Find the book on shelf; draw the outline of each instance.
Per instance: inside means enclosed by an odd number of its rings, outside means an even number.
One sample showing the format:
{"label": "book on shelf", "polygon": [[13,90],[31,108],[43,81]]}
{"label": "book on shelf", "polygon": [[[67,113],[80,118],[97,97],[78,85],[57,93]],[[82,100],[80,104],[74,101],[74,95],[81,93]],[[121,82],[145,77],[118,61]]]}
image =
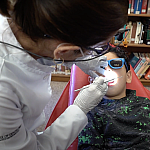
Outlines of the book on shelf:
{"label": "book on shelf", "polygon": [[[134,44],[143,44],[143,43],[147,45],[150,45],[150,18],[146,18],[142,20],[144,21],[143,22],[139,21],[134,22],[130,21],[126,24],[124,25],[124,29],[130,29],[128,34],[126,38],[127,42],[132,44],[136,43]],[[114,39],[114,43],[118,43],[120,40],[118,39],[121,39],[127,34],[124,34],[119,36],[124,36],[122,37],[117,37],[117,35]]]}
{"label": "book on shelf", "polygon": [[131,8],[132,0],[129,0],[129,3],[128,14],[132,13],[131,12]]}
{"label": "book on shelf", "polygon": [[137,25],[136,30],[135,39],[134,43],[138,44],[140,39],[141,31],[142,27],[142,23],[139,21],[137,21]]}
{"label": "book on shelf", "polygon": [[137,76],[140,80],[142,76],[143,76],[150,66],[150,64],[149,62]]}
{"label": "book on shelf", "polygon": [[[140,55],[141,60],[134,70],[135,73],[137,74],[137,73],[142,66],[145,62],[146,61],[145,57],[141,56]],[[141,55],[142,55],[142,53],[138,53]]]}
{"label": "book on shelf", "polygon": [[144,32],[144,25],[142,23],[141,30],[139,40],[139,44],[143,44]]}
{"label": "book on shelf", "polygon": [[132,21],[129,21],[127,24],[127,29],[129,29],[129,32],[126,38],[128,43],[131,43],[131,39],[132,27]]}
{"label": "book on shelf", "polygon": [[139,0],[135,0],[134,3],[134,14],[136,14],[137,13]]}
{"label": "book on shelf", "polygon": [[147,14],[150,14],[150,0],[148,0],[147,9]]}
{"label": "book on shelf", "polygon": [[[129,21],[125,26],[124,24],[124,29],[129,29],[129,32],[126,38],[128,43],[135,43],[139,44],[143,43],[143,37],[144,33],[143,29],[144,25],[139,21],[135,22]],[[115,43],[119,42],[118,41],[118,39],[116,36],[115,38]],[[124,35],[123,36],[123,37],[127,35],[126,34]]]}
{"label": "book on shelf", "polygon": [[[150,61],[146,60],[137,72],[136,74],[138,78],[142,78],[141,77],[146,70],[147,70],[149,66],[149,62]],[[143,70],[144,70],[144,71],[143,72]]]}
{"label": "book on shelf", "polygon": [[134,13],[134,6],[135,0],[131,0],[131,13]]}
{"label": "book on shelf", "polygon": [[144,26],[144,32],[143,43],[147,45],[150,45],[150,19],[148,19],[150,18],[146,19]]}
{"label": "book on shelf", "polygon": [[139,14],[141,14],[142,8],[142,6],[143,0],[139,0],[139,6],[138,11],[139,9]]}
{"label": "book on shelf", "polygon": [[134,9],[134,14],[141,14],[142,2],[142,0],[135,0]]}
{"label": "book on shelf", "polygon": [[149,45],[150,45],[150,19],[148,19],[147,22],[148,25],[147,32],[146,44]]}
{"label": "book on shelf", "polygon": [[142,59],[143,58],[139,57],[137,62],[133,68],[135,71],[135,69],[141,61]]}
{"label": "book on shelf", "polygon": [[150,67],[150,54],[148,53],[135,53],[131,52],[129,56],[129,62],[133,68],[135,73],[139,79],[144,76],[145,76],[147,71]]}
{"label": "book on shelf", "polygon": [[148,71],[147,69],[145,76],[144,74],[144,78],[147,80],[150,80],[150,68],[149,66]]}
{"label": "book on shelf", "polygon": [[150,14],[150,0],[129,0],[128,14]]}
{"label": "book on shelf", "polygon": [[130,33],[128,35],[127,39],[128,43],[135,43],[135,39],[136,39],[137,42],[137,38],[136,38],[134,38],[138,35],[137,27],[137,25],[138,27],[137,22],[135,22],[129,21],[128,25],[129,24],[128,28],[129,27],[128,29],[130,29]]}
{"label": "book on shelf", "polygon": [[146,44],[147,44],[147,40],[146,42],[147,36],[148,24],[146,22],[143,29],[144,30],[143,43]]}
{"label": "book on shelf", "polygon": [[147,18],[142,19],[142,23],[141,21],[129,21],[129,22],[125,24],[123,28],[126,29],[130,29],[128,35],[127,32],[120,34],[119,35],[114,37],[114,43],[118,43],[120,41],[127,35],[126,39],[128,43],[135,44],[133,43],[138,44],[143,44],[143,43],[147,45],[150,45],[150,18],[149,18],[145,17]]}
{"label": "book on shelf", "polygon": [[139,59],[136,55],[136,53],[131,53],[129,56],[129,62],[131,65],[133,69],[134,67],[139,60]]}
{"label": "book on shelf", "polygon": [[142,4],[141,13],[142,14],[146,14],[147,12],[147,8],[148,0],[143,0]]}
{"label": "book on shelf", "polygon": [[57,64],[54,66],[52,66],[56,69],[51,73],[56,74],[69,75],[71,74],[71,69],[67,67],[62,65],[63,64]]}
{"label": "book on shelf", "polygon": [[132,26],[131,39],[131,43],[134,43],[135,41],[136,30],[137,26],[137,22],[133,22]]}

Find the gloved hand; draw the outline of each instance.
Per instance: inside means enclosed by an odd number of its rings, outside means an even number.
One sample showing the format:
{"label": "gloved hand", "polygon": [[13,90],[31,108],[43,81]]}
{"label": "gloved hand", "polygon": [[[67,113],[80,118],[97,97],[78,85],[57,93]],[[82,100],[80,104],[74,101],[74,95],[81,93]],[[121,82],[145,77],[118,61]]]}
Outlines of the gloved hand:
{"label": "gloved hand", "polygon": [[96,77],[92,84],[85,86],[85,90],[83,86],[83,90],[80,91],[75,100],[73,104],[74,105],[76,105],[86,114],[92,109],[99,104],[103,97],[106,93],[108,88],[107,81],[105,84],[104,79],[104,77]]}
{"label": "gloved hand", "polygon": [[[97,72],[103,75],[105,70],[103,68],[107,67],[108,63],[107,61],[107,57],[103,55],[103,56],[98,57],[94,59],[86,61],[74,62],[65,62],[64,65],[70,68],[72,68],[70,67],[74,64],[78,66],[82,71],[94,78],[98,76],[95,72]],[[88,56],[83,58],[82,60],[88,59],[92,58],[92,55],[90,55]],[[82,58],[79,58],[75,60],[81,59]]]}

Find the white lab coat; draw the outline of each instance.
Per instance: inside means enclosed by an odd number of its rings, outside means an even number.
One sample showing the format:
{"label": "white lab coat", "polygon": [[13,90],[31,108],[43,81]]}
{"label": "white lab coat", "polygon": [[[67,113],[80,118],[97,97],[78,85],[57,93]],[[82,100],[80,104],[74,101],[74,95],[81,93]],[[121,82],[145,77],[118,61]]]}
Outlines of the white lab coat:
{"label": "white lab coat", "polygon": [[[38,62],[34,59],[27,53],[12,47],[7,46],[3,44],[0,44],[0,150],[65,150],[74,140],[87,123],[87,117],[81,109],[76,106],[70,106],[50,127],[45,130],[43,134],[39,135],[36,134],[35,129],[43,123],[45,118],[44,119],[43,110],[46,104],[50,101],[51,93],[50,80],[51,82],[51,75],[50,75],[53,70],[50,66],[43,65]],[[20,46],[13,34],[7,22],[6,18],[0,17],[0,40],[17,46]]]}

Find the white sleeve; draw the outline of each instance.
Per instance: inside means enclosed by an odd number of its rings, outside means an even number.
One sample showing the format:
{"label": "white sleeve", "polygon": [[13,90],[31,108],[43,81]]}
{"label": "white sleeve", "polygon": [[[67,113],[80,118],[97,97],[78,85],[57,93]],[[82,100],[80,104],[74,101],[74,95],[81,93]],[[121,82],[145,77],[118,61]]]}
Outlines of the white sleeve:
{"label": "white sleeve", "polygon": [[38,139],[40,144],[39,147],[40,150],[66,150],[75,139],[81,131],[86,125],[88,121],[86,116],[84,112],[78,107],[74,105],[72,105],[68,107],[62,115],[58,118],[56,120],[51,126],[46,129],[44,133],[37,136],[37,140]]}
{"label": "white sleeve", "polygon": [[23,122],[22,117],[23,119],[23,115],[21,111],[21,105],[19,102],[18,98],[14,92],[8,89],[4,88],[5,89],[0,89],[0,143],[0,149],[5,150],[65,150],[74,140],[87,123],[87,118],[83,111],[81,109],[76,106],[70,106],[50,127],[45,130],[43,134],[39,135],[36,135],[32,132],[26,129]]}

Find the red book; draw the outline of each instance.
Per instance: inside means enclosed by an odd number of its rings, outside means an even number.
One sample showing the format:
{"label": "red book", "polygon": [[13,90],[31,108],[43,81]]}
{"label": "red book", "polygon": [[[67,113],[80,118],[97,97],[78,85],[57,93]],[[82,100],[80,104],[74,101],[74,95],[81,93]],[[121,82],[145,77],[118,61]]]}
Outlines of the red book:
{"label": "red book", "polygon": [[142,5],[141,14],[146,14],[147,10],[147,8],[148,0],[143,0]]}
{"label": "red book", "polygon": [[131,3],[131,13],[134,13],[134,4],[135,0],[132,0]]}
{"label": "red book", "polygon": [[133,22],[133,24],[131,36],[131,43],[134,43],[135,41],[136,30],[137,26],[137,22]]}

